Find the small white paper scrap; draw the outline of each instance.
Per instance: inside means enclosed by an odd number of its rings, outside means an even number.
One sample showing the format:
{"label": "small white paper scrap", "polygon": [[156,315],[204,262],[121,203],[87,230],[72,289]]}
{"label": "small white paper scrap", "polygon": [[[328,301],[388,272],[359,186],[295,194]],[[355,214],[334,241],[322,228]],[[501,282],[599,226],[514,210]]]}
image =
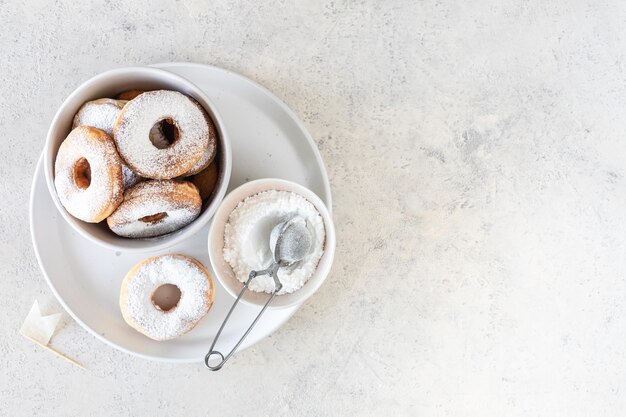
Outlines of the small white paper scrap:
{"label": "small white paper scrap", "polygon": [[65,355],[52,348],[48,345],[52,336],[53,336],[62,314],[58,313],[46,316],[42,316],[37,299],[36,299],[19,331],[23,336],[64,359],[81,368],[85,368],[81,364]]}
{"label": "small white paper scrap", "polygon": [[55,331],[61,317],[61,313],[54,314],[46,316],[42,316],[37,299],[35,301],[28,314],[20,330],[23,335],[27,336],[44,345],[48,345],[51,338]]}

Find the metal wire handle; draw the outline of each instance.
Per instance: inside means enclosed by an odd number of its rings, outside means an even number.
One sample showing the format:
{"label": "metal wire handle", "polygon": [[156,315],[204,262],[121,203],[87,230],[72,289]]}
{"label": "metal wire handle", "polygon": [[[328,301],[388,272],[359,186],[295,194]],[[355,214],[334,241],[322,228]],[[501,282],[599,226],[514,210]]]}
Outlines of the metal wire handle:
{"label": "metal wire handle", "polygon": [[[218,331],[204,360],[206,367],[212,371],[216,371],[220,370],[248,335],[268,306],[276,294],[282,289],[282,285],[278,279],[277,274],[280,264],[275,262],[267,269],[259,271],[251,271],[247,280],[230,309]],[[225,356],[220,352],[214,349],[215,345],[219,338],[224,328],[236,306],[244,293],[248,288],[249,284],[256,276],[269,275],[274,279],[275,287],[269,298],[250,326],[229,353]],[[212,355],[218,355],[222,360],[216,365],[210,365],[209,361]]]}

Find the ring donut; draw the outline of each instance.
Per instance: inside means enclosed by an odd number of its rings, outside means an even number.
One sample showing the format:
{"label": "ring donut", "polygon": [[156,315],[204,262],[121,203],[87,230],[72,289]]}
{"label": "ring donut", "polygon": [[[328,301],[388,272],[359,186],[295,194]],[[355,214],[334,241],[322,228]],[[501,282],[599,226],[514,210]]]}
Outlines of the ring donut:
{"label": "ring donut", "polygon": [[114,125],[113,136],[121,157],[130,168],[142,177],[156,179],[170,179],[184,175],[198,163],[207,149],[210,139],[209,117],[201,106],[193,99],[176,91],[158,90],[143,93],[127,103],[120,113]]}
{"label": "ring donut", "polygon": [[81,126],[71,131],[67,138],[63,141],[58,151],[55,163],[55,187],[60,201],[67,211],[73,216],[86,222],[97,223],[105,219],[119,206],[123,199],[122,162],[116,150],[113,140],[102,130],[93,127]]}
{"label": "ring donut", "polygon": [[126,100],[115,100],[107,98],[102,98],[84,103],[75,115],[73,119],[73,129],[79,126],[91,126],[105,131],[109,136],[113,137],[113,126],[121,110],[127,102]]}
{"label": "ring donut", "polygon": [[[194,259],[180,254],[172,254],[144,259],[132,268],[126,275],[122,283],[119,302],[122,315],[126,323],[149,338],[160,341],[176,338],[192,330],[209,311],[213,302],[214,288],[211,276],[201,263]],[[160,289],[169,287],[173,300],[157,299]]]}
{"label": "ring donut", "polygon": [[160,236],[180,229],[193,221],[200,214],[202,202],[197,187],[190,182],[174,180],[149,180],[138,183],[124,192],[124,200],[119,206],[107,219],[108,226],[117,235],[130,238],[147,238]]}

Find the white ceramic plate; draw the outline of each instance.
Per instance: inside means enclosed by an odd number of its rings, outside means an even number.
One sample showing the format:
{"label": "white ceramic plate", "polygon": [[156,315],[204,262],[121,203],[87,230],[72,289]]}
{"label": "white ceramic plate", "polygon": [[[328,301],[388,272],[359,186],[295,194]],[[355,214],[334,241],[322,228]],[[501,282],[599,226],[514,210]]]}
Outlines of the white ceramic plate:
{"label": "white ceramic plate", "polygon": [[[55,207],[46,187],[40,159],[33,181],[30,205],[31,232],[36,255],[43,273],[53,292],[71,316],[99,339],[123,351],[149,359],[176,362],[191,362],[202,361],[216,331],[234,300],[214,278],[216,290],[214,305],[209,313],[195,329],[180,338],[164,342],[156,342],[136,332],[123,321],[118,304],[119,289],[125,273],[142,258],[159,254],[180,252],[196,258],[211,271],[207,248],[208,225],[189,239],[166,250],[142,254],[123,253],[104,249],[78,235],[63,219]],[[157,65],[187,78],[205,91],[215,104],[223,119],[232,141],[233,167],[229,191],[249,180],[266,177],[282,178],[302,184],[318,194],[328,207],[332,207],[329,183],[323,163],[314,142],[295,115],[278,99],[264,88],[244,77],[216,67],[185,63]],[[275,331],[291,317],[300,306],[267,311],[239,349],[248,347]],[[238,305],[217,346],[219,350],[228,351],[257,314],[258,309],[247,305]]]}

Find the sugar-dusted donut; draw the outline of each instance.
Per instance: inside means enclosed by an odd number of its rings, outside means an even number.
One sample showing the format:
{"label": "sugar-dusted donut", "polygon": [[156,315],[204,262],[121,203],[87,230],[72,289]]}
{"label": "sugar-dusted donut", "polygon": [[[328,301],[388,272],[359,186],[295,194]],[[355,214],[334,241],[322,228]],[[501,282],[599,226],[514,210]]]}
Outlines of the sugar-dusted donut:
{"label": "sugar-dusted donut", "polygon": [[[210,136],[209,117],[201,106],[193,99],[176,91],[158,90],[143,93],[127,103],[120,113],[114,125],[113,136],[121,157],[129,167],[143,177],[155,179],[169,179],[181,176],[193,168],[203,155],[209,144]],[[155,136],[162,140],[156,140]]]}
{"label": "sugar-dusted donut", "polygon": [[102,98],[84,103],[75,115],[73,121],[72,129],[81,126],[90,126],[98,128],[106,132],[109,136],[113,136],[113,129],[114,123],[123,107],[128,102],[125,100],[115,100],[107,98]]}
{"label": "sugar-dusted donut", "polygon": [[[161,341],[176,338],[192,330],[208,312],[212,306],[214,294],[214,288],[211,276],[202,264],[192,258],[177,253],[144,259],[133,267],[126,275],[121,286],[119,303],[124,320],[137,331],[152,339]],[[175,286],[173,293],[179,295],[180,299],[168,302],[166,306],[160,305],[156,296],[157,290],[165,286]]]}
{"label": "sugar-dusted donut", "polygon": [[92,127],[80,126],[70,132],[69,136],[61,143],[55,162],[55,187],[60,201],[67,211],[75,217],[86,222],[97,223],[109,216],[119,205],[123,199],[122,162],[116,150],[114,142],[103,130]]}
{"label": "sugar-dusted donut", "polygon": [[147,238],[159,236],[176,231],[190,223],[200,214],[202,202],[197,187],[190,182],[174,180],[148,180],[138,183],[124,192],[124,200],[119,206],[107,219],[108,226],[117,235],[130,238]]}
{"label": "sugar-dusted donut", "polygon": [[217,149],[217,134],[216,129],[209,116],[207,120],[209,128],[209,141],[208,145],[205,150],[200,159],[188,172],[184,174],[185,177],[195,175],[199,173],[209,166],[213,161],[216,155]]}

